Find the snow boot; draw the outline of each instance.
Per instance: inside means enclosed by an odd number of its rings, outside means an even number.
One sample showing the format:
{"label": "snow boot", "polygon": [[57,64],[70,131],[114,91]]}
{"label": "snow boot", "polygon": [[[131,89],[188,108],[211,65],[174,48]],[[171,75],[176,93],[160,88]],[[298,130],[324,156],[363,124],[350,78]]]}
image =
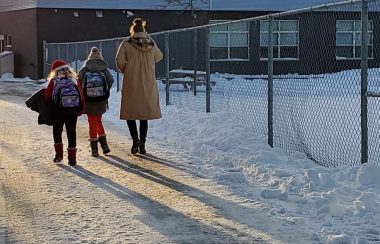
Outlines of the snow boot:
{"label": "snow boot", "polygon": [[68,150],[68,162],[69,160],[68,164],[71,166],[75,166],[77,163],[76,159],[76,155],[77,149],[75,148],[70,148],[66,149]]}
{"label": "snow boot", "polygon": [[146,142],[140,142],[139,151],[139,153],[145,155],[146,154],[145,143]]}
{"label": "snow boot", "polygon": [[54,157],[53,162],[58,163],[62,161],[63,159],[63,144],[61,143],[56,143],[55,145],[54,143],[55,155],[55,159]]}
{"label": "snow boot", "polygon": [[139,153],[143,155],[147,154],[146,153],[145,145],[146,139],[144,138],[140,138]]}
{"label": "snow boot", "polygon": [[98,140],[96,139],[92,139],[94,140],[90,140],[91,154],[93,157],[97,157],[99,156],[98,149]]}
{"label": "snow boot", "polygon": [[101,145],[103,153],[104,154],[110,153],[110,150],[107,142],[106,135],[101,135],[103,136],[99,136],[98,139],[98,140]]}
{"label": "snow boot", "polygon": [[131,154],[133,154],[133,155],[137,153],[139,149],[140,143],[140,139],[139,141],[138,135],[133,135],[132,137],[133,143],[131,149]]}

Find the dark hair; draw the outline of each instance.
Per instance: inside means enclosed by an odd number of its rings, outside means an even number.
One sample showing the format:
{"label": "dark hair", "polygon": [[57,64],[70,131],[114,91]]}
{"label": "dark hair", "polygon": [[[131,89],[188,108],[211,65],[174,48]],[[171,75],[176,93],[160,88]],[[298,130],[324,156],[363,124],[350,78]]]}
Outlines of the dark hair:
{"label": "dark hair", "polygon": [[134,18],[133,24],[130,28],[130,34],[132,35],[137,32],[145,32],[146,22],[147,21],[140,19],[142,18],[136,18],[135,20]]}

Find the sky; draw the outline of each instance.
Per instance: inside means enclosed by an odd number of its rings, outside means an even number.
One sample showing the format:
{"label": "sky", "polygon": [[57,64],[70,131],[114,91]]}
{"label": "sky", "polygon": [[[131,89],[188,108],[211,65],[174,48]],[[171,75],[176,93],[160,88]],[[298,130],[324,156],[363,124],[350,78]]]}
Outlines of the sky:
{"label": "sky", "polygon": [[[190,109],[164,105],[165,93],[165,88],[162,83],[158,82],[161,106],[163,115],[162,119],[150,121],[148,139],[150,151],[165,150],[168,155],[181,155],[188,162],[185,167],[187,172],[195,172],[228,189],[236,194],[252,201],[260,202],[259,207],[260,216],[252,220],[252,224],[260,222],[274,221],[285,221],[289,224],[287,229],[283,227],[276,237],[282,243],[288,243],[288,234],[308,226],[308,233],[303,233],[308,243],[380,243],[380,167],[378,161],[362,165],[334,167],[320,167],[301,153],[290,154],[280,149],[268,147],[266,138],[259,134],[253,132],[252,128],[238,122],[222,111],[211,113],[195,112]],[[120,104],[120,94],[113,86],[109,102],[111,107],[104,116],[104,121],[107,126],[111,124],[115,130],[126,130],[126,123],[118,119]],[[29,84],[28,79],[15,79],[9,74],[1,77],[0,82],[12,80],[21,84]],[[36,85],[36,90],[46,84]],[[81,118],[81,123],[86,123],[85,119]]]}

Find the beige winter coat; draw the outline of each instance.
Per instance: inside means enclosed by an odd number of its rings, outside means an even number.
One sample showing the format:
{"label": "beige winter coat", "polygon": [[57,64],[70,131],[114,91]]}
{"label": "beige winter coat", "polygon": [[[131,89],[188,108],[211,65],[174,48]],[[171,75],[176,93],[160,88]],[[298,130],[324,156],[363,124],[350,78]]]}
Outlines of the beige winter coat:
{"label": "beige winter coat", "polygon": [[121,100],[120,119],[125,120],[148,120],[157,119],[162,117],[159,102],[159,97],[155,74],[155,64],[162,60],[163,54],[151,38],[147,34],[139,32],[124,40],[120,45],[116,55],[116,63],[117,67],[124,75],[121,93]]}

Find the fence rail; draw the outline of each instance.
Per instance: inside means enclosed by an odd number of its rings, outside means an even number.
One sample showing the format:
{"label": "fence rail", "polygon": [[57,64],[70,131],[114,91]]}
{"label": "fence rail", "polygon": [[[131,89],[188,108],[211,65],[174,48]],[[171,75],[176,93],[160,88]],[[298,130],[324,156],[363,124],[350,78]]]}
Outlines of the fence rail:
{"label": "fence rail", "polygon": [[[286,149],[289,153],[302,152],[319,164],[326,166],[352,165],[368,162],[378,162],[380,138],[379,132],[380,102],[378,94],[380,90],[380,0],[354,0],[327,4],[296,10],[232,21],[213,20],[207,25],[150,34],[164,54],[165,58],[156,68],[159,88],[163,95],[165,105],[185,106],[195,111],[227,113],[239,123],[252,129],[257,133],[268,137],[269,146]],[[54,59],[63,59],[73,63],[73,67],[77,69],[86,58],[92,46],[97,46],[112,69],[116,70],[114,59],[118,46],[124,38],[65,43],[44,43],[45,71],[49,70],[49,66]],[[183,76],[173,77],[174,71],[183,71]],[[198,82],[199,74],[205,74],[205,82]],[[118,83],[120,74],[116,73]],[[192,81],[192,85],[184,87]]]}

